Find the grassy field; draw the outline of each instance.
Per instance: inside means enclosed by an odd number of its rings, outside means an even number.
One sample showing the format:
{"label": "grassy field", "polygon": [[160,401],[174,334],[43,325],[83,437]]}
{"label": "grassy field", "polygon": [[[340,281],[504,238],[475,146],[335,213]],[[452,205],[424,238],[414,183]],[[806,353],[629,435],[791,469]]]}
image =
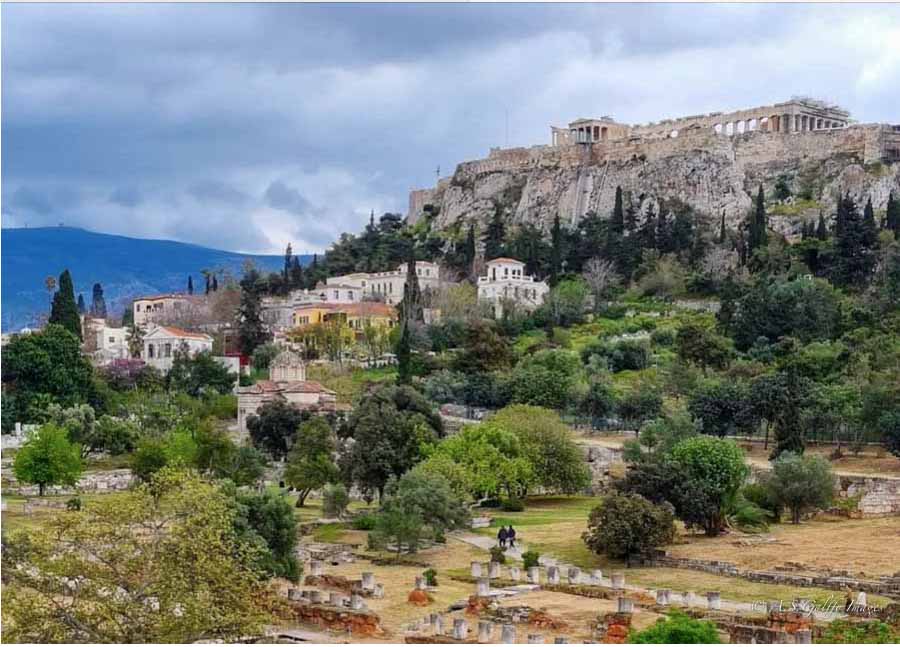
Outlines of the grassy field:
{"label": "grassy field", "polygon": [[364,392],[371,386],[384,382],[394,382],[397,374],[396,367],[342,369],[323,364],[310,364],[307,371],[308,379],[319,382],[326,387],[336,392],[339,403],[351,404]]}

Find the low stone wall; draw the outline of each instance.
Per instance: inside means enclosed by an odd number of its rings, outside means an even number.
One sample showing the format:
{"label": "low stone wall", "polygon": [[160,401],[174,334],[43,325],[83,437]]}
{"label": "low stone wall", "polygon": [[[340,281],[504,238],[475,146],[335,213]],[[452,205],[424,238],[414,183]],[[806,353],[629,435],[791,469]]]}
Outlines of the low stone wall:
{"label": "low stone wall", "polygon": [[370,610],[354,610],[327,605],[313,604],[303,601],[290,601],[290,607],[291,613],[296,621],[300,623],[312,624],[328,630],[351,633],[355,636],[376,636],[384,634],[379,616]]}
{"label": "low stone wall", "polygon": [[724,576],[741,578],[750,581],[763,583],[805,587],[814,587],[841,591],[852,590],[882,595],[887,597],[900,598],[900,573],[875,579],[860,579],[846,573],[829,573],[805,574],[780,571],[765,571],[743,570],[733,563],[724,561],[691,559],[670,556],[666,551],[659,551],[648,559],[643,561],[643,565],[701,571]]}
{"label": "low stone wall", "polygon": [[845,476],[840,476],[840,496],[846,498],[860,497],[857,508],[863,516],[879,516],[900,514],[900,479],[895,479],[879,477]]}
{"label": "low stone wall", "polygon": [[[74,488],[59,486],[48,486],[45,490],[45,495],[76,495],[82,493],[92,493],[127,490],[133,482],[133,475],[130,469],[119,469],[101,472],[88,472],[79,480]],[[23,496],[38,496],[39,488],[35,485],[20,485],[12,474],[4,474],[4,492],[19,494]]]}

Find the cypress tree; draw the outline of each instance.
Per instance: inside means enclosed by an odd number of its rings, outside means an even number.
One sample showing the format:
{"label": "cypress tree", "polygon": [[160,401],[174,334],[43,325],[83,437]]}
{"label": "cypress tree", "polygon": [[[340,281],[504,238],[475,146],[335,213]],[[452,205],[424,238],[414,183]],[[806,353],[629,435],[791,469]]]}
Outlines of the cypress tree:
{"label": "cypress tree", "polygon": [[489,260],[503,256],[505,240],[505,227],[502,216],[500,206],[496,204],[494,213],[485,233],[484,243],[485,251],[484,249],[485,258]]}
{"label": "cypress tree", "polygon": [[212,277],[211,288],[214,293],[218,290],[218,283],[217,276],[214,274]]}
{"label": "cypress tree", "polygon": [[645,219],[640,229],[639,233],[642,249],[655,249],[657,246],[656,234],[657,236],[657,226],[655,210],[652,204],[648,205]]}
{"label": "cypress tree", "polygon": [[397,380],[398,384],[410,384],[412,380],[411,357],[410,327],[408,321],[401,321],[401,330],[395,350],[398,366],[398,375]]}
{"label": "cypress tree", "polygon": [[820,240],[826,240],[828,237],[828,228],[825,222],[824,216],[820,210],[819,218],[816,229],[816,238]]}
{"label": "cypress tree", "polygon": [[757,249],[766,245],[768,240],[767,231],[767,217],[765,207],[765,200],[763,186],[760,184],[757,196],[755,210],[750,222],[748,244],[748,250],[751,255]]}
{"label": "cypress tree", "polygon": [[304,277],[303,269],[298,257],[295,255],[292,260],[290,275],[290,286],[294,289],[300,289],[303,287]]}
{"label": "cypress tree", "polygon": [[284,260],[283,275],[284,283],[287,284],[289,283],[291,269],[292,267],[292,260],[293,256],[291,243],[288,243],[285,251]]}
{"label": "cypress tree", "polygon": [[873,206],[870,198],[869,198],[864,209],[864,213],[862,227],[862,243],[864,248],[874,253],[877,247],[878,239],[878,228],[875,219]]}
{"label": "cypress tree", "polygon": [[893,192],[889,194],[886,212],[886,227],[890,230],[894,232],[896,237],[900,239],[900,200],[895,199]]}
{"label": "cypress tree", "polygon": [[189,295],[193,295],[194,288],[193,285],[192,277],[190,274],[188,277],[187,288],[187,292]]}
{"label": "cypress tree", "polygon": [[553,224],[551,230],[551,247],[550,270],[550,280],[551,284],[555,284],[558,279],[561,272],[561,264],[563,252],[562,247],[562,233],[560,220],[558,214],[554,218]]}
{"label": "cypress tree", "polygon": [[463,252],[466,271],[471,276],[474,272],[474,263],[476,255],[476,239],[474,223],[471,222],[467,235]]}
{"label": "cypress tree", "polygon": [[54,295],[49,319],[49,323],[59,324],[74,334],[82,340],[81,324],[74,292],[73,282],[68,269],[62,272],[59,278],[57,291]]}
{"label": "cypress tree", "polygon": [[90,310],[91,316],[95,318],[106,318],[107,314],[107,310],[102,287],[100,283],[94,283],[92,290],[92,302]]}
{"label": "cypress tree", "polygon": [[727,238],[726,226],[725,221],[725,211],[723,210],[721,214],[719,237],[718,243],[724,244]]}
{"label": "cypress tree", "polygon": [[838,220],[839,224],[836,228],[836,248],[837,262],[835,268],[835,282],[846,287],[862,288],[868,283],[876,263],[875,248],[877,244],[877,231],[874,221],[874,214],[869,205],[865,208],[866,214],[861,217],[854,201],[848,193],[841,199],[838,211]]}
{"label": "cypress tree", "polygon": [[411,244],[407,264],[407,268],[403,299],[398,308],[401,319],[406,323],[415,322],[424,322],[424,316],[421,291],[416,270],[416,262],[414,248]]}
{"label": "cypress tree", "polygon": [[614,208],[610,220],[608,230],[610,237],[620,237],[624,233],[625,223],[623,201],[623,194],[621,186],[616,186]]}
{"label": "cypress tree", "polygon": [[211,280],[212,276],[209,271],[205,270],[204,269],[203,273],[205,277],[205,294],[209,294],[211,290]]}
{"label": "cypress tree", "polygon": [[79,293],[77,304],[79,314],[83,316],[86,312],[86,307],[84,298],[83,294]]}

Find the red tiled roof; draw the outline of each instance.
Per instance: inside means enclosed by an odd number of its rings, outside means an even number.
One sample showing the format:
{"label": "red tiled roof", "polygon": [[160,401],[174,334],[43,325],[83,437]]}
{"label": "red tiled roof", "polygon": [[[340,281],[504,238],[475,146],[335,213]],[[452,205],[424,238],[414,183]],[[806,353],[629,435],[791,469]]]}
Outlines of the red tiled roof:
{"label": "red tiled roof", "polygon": [[155,329],[162,329],[171,336],[203,340],[206,341],[213,341],[211,336],[201,333],[196,333],[184,330],[183,329],[171,326],[159,326]]}
{"label": "red tiled roof", "polygon": [[335,393],[317,382],[313,381],[283,381],[259,380],[253,385],[242,390],[243,392],[254,393],[318,393],[334,395]]}
{"label": "red tiled roof", "polygon": [[499,262],[510,262],[520,264],[525,264],[523,262],[513,258],[505,257],[498,257],[487,262],[488,265]]}

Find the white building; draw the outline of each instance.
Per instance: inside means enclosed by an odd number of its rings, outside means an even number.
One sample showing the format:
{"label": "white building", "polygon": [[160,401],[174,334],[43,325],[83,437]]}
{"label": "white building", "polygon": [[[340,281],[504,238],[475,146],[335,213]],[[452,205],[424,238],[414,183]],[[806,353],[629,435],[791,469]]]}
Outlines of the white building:
{"label": "white building", "polygon": [[197,295],[177,294],[165,294],[136,298],[133,302],[133,321],[138,326],[144,328],[155,323],[160,324],[173,323],[197,317],[208,309],[205,298]]}
{"label": "white building", "polygon": [[478,278],[478,300],[490,303],[496,316],[502,315],[503,307],[505,301],[527,310],[532,310],[542,304],[545,296],[549,291],[549,286],[543,281],[538,281],[533,277],[525,274],[523,262],[510,258],[500,257],[486,263],[486,275]]}
{"label": "white building", "polygon": [[[262,300],[262,319],[276,330],[284,330],[294,326],[293,315],[296,309],[318,304],[330,304],[344,305],[362,302],[367,298],[381,300],[390,305],[396,305],[402,300],[406,281],[407,264],[403,263],[395,271],[371,273],[360,272],[327,278],[325,283],[321,283],[311,290],[295,290],[287,297],[267,297]],[[416,261],[416,268],[420,289],[437,289],[441,284],[439,265],[426,261]]]}
{"label": "white building", "polygon": [[96,365],[105,365],[116,359],[126,359],[130,357],[128,341],[129,337],[129,330],[125,327],[117,327],[109,326],[105,319],[83,317],[84,348]]}
{"label": "white building", "polygon": [[201,352],[212,352],[213,338],[205,334],[186,331],[182,329],[170,326],[156,326],[144,335],[141,359],[147,364],[154,367],[163,372],[167,372],[171,368],[174,357],[175,351],[181,348],[186,348],[191,356]]}

